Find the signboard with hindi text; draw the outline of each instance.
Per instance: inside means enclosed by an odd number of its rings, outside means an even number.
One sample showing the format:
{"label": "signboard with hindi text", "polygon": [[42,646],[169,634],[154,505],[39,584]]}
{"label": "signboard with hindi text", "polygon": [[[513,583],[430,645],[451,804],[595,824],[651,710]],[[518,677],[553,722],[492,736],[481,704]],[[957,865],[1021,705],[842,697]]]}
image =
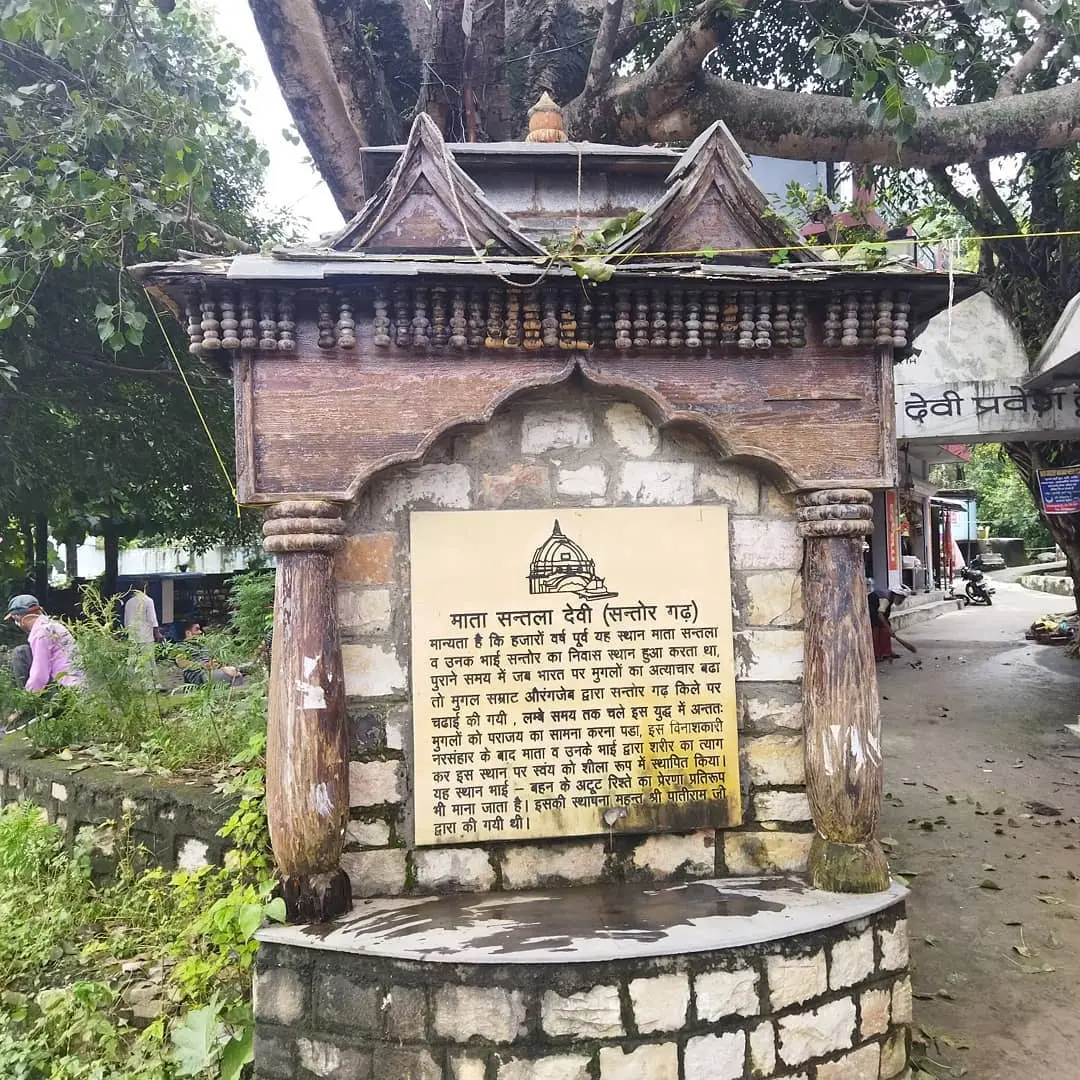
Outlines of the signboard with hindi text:
{"label": "signboard with hindi text", "polygon": [[1038,470],[1038,479],[1042,506],[1045,514],[1070,514],[1080,512],[1080,466],[1066,466],[1066,467],[1043,469]]}
{"label": "signboard with hindi text", "polygon": [[416,844],[423,845],[737,825],[741,815],[727,511],[722,507],[420,513],[411,514],[412,673]]}

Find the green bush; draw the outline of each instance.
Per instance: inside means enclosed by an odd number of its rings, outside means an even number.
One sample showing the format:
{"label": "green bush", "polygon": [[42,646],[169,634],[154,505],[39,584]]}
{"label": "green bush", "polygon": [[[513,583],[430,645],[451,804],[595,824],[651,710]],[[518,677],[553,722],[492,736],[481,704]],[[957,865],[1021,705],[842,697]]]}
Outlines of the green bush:
{"label": "green bush", "polygon": [[[250,1000],[251,969],[257,947],[253,935],[266,918],[282,919],[284,902],[271,896],[260,770],[255,767],[242,776],[243,802],[223,831],[238,845],[224,867],[190,872],[138,871],[135,851],[125,849],[122,827],[110,840],[120,847],[117,879],[99,886],[92,881],[86,852],[65,853],[60,829],[46,823],[39,808],[27,803],[6,807],[0,814],[0,994],[0,1075],[6,1080],[167,1080],[196,1077],[236,1080],[251,1059],[253,1022]],[[262,746],[257,740],[246,756],[249,764]]]}
{"label": "green bush", "polygon": [[245,656],[255,656],[263,646],[273,624],[273,609],[275,586],[275,575],[274,571],[254,570],[235,575],[231,582],[230,599],[233,611],[230,627],[236,646]]}
{"label": "green bush", "polygon": [[[169,771],[187,769],[211,774],[245,748],[253,737],[265,731],[267,680],[261,669],[249,675],[243,686],[234,688],[210,680],[205,686],[184,687],[184,692],[165,696],[154,691],[154,674],[143,648],[122,634],[111,602],[102,598],[99,591],[90,586],[83,592],[83,620],[74,627],[78,662],[87,677],[83,688],[58,690],[49,695],[30,695],[0,686],[0,708],[10,699],[11,707],[36,716],[27,733],[34,745],[48,751],[95,746],[98,756]],[[206,635],[205,645],[210,654],[227,662],[238,662],[240,651],[230,635]],[[167,674],[181,646],[162,646],[157,675]]]}

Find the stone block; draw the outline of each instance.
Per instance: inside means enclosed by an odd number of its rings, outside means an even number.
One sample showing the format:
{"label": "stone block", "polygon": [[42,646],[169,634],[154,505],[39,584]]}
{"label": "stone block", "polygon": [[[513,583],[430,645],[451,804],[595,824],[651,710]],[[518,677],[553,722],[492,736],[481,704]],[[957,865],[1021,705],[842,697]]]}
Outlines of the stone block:
{"label": "stone block", "polygon": [[910,978],[906,978],[895,983],[892,992],[892,1002],[891,1023],[898,1025],[911,1023],[913,1018],[912,984]]}
{"label": "stone block", "polygon": [[335,557],[335,578],[339,583],[357,585],[387,585],[392,581],[396,546],[396,536],[392,531],[349,536]]}
{"label": "stone block", "polygon": [[631,456],[639,458],[649,458],[656,452],[660,445],[659,435],[655,426],[637,407],[629,403],[617,403],[607,409],[604,416],[604,423],[612,439],[619,448]]}
{"label": "stone block", "polygon": [[649,836],[633,850],[633,865],[656,879],[669,878],[679,875],[690,877],[705,877],[715,875],[715,832],[711,830],[702,830],[688,835],[660,834]]}
{"label": "stone block", "polygon": [[295,1080],[296,1074],[295,1054],[296,1050],[294,1039],[288,1029],[277,1029],[260,1024],[255,1027],[254,1040],[254,1051],[259,1069],[259,1080]]}
{"label": "stone block", "polygon": [[396,512],[407,508],[428,507],[451,509],[468,509],[471,504],[471,483],[468,469],[462,464],[430,464],[393,471],[381,483],[377,482],[371,493],[371,518],[377,522],[385,522]]}
{"label": "stone block", "polygon": [[880,1050],[878,1045],[874,1043],[851,1052],[832,1062],[819,1064],[816,1071],[816,1080],[878,1080]]}
{"label": "stone block", "polygon": [[751,682],[795,682],[802,678],[804,658],[804,636],[802,630],[772,629],[753,629],[735,633],[736,653],[736,678]]}
{"label": "stone block", "polygon": [[388,846],[390,838],[390,827],[386,821],[374,821],[370,822],[350,820],[347,824],[345,840],[346,844],[372,848],[378,848]]}
{"label": "stone block", "polygon": [[602,877],[605,860],[603,841],[590,842],[541,846],[515,846],[504,849],[502,866],[503,884],[507,889],[521,889],[559,885],[580,885],[596,882]]}
{"label": "stone block", "polygon": [[684,1052],[684,1069],[686,1077],[695,1080],[740,1080],[744,1075],[747,1037],[745,1032],[739,1031],[720,1035],[705,1035],[689,1039]]}
{"label": "stone block", "polygon": [[427,999],[425,988],[418,987],[391,986],[380,1004],[380,1010],[384,1013],[387,1037],[392,1040],[415,1041],[423,1041],[426,1033]]}
{"label": "stone block", "polygon": [[751,693],[745,693],[742,705],[742,721],[739,727],[763,727],[772,726],[800,731],[803,727],[803,707],[801,701],[789,702],[767,695],[759,697]]}
{"label": "stone block", "polygon": [[343,852],[340,863],[350,879],[354,898],[374,896],[395,896],[405,892],[406,862],[404,849],[373,849],[365,851]]}
{"label": "stone block", "polygon": [[368,807],[400,803],[404,794],[403,762],[399,760],[388,761],[349,762],[349,805],[357,807]]}
{"label": "stone block", "polygon": [[674,1042],[655,1045],[645,1045],[628,1052],[619,1047],[604,1047],[599,1052],[600,1080],[678,1080],[678,1048]]}
{"label": "stone block", "polygon": [[638,1032],[642,1034],[680,1030],[686,1024],[690,998],[690,983],[688,974],[681,973],[629,980],[629,991],[634,1019]]}
{"label": "stone block", "polygon": [[809,1060],[851,1047],[855,1027],[856,1013],[854,1001],[848,997],[823,1005],[818,1009],[781,1018],[778,1022],[780,1046],[780,1057],[786,1065],[798,1065]]}
{"label": "stone block", "polygon": [[868,930],[859,936],[834,943],[830,949],[829,974],[829,989],[834,990],[843,989],[868,979],[874,971],[874,943],[872,930]]}
{"label": "stone block", "polygon": [[797,536],[794,519],[750,517],[733,517],[731,523],[731,553],[733,569],[744,571],[780,569],[799,570],[802,564],[803,552],[803,541]]}
{"label": "stone block", "polygon": [[893,1080],[905,1072],[908,1062],[908,1032],[906,1028],[897,1031],[880,1047],[880,1080]]}
{"label": "stone block", "polygon": [[572,1054],[550,1056],[534,1060],[517,1059],[500,1064],[497,1074],[497,1080],[589,1080],[588,1067],[591,1059],[587,1056]]}
{"label": "stone block", "polygon": [[551,481],[549,469],[544,465],[516,462],[503,473],[488,473],[482,476],[480,487],[480,502],[482,506],[493,509],[505,507],[533,505],[549,505],[551,498]]}
{"label": "stone block", "polygon": [[341,647],[346,696],[377,697],[402,694],[407,688],[407,675],[394,647],[384,645],[345,644]]}
{"label": "stone block", "polygon": [[[828,988],[825,952],[820,950],[808,956],[795,956],[771,955],[766,958],[766,964],[770,1006],[774,1012],[809,1000],[826,993]],[[788,1062],[795,1065],[800,1062]]]}
{"label": "stone block", "polygon": [[889,930],[879,930],[878,934],[881,953],[881,968],[886,971],[898,971],[907,969],[909,962],[909,951],[907,927],[907,921],[902,919],[897,921],[893,929]]}
{"label": "stone block", "polygon": [[181,837],[178,842],[176,861],[177,869],[191,872],[195,872],[210,865],[208,843],[197,838],[191,837]]}
{"label": "stone block", "polygon": [[391,623],[391,601],[389,589],[368,589],[364,590],[344,589],[337,592],[337,604],[339,625],[342,630],[364,635],[384,635],[389,632]]}
{"label": "stone block", "polygon": [[509,1043],[527,1034],[526,1013],[527,1008],[525,995],[519,991],[512,991],[497,987],[443,986],[436,991],[434,1002],[434,1028],[437,1035],[459,1043],[466,1043],[475,1036],[489,1042]]}
{"label": "stone block", "polygon": [[778,733],[744,739],[741,746],[741,764],[744,776],[753,787],[799,786],[805,783],[804,741],[801,735]]}
{"label": "stone block", "polygon": [[759,627],[788,627],[797,625],[804,620],[801,572],[794,570],[772,570],[746,574],[744,579],[746,600],[740,607],[740,613],[748,625]]}
{"label": "stone block", "polygon": [[592,445],[593,437],[589,418],[582,413],[565,410],[528,411],[523,417],[521,449],[524,454],[541,454],[552,450],[569,448],[584,449]]}
{"label": "stone block", "polygon": [[559,469],[557,481],[557,490],[559,495],[601,497],[606,493],[608,479],[605,468],[599,464],[592,464],[573,469]]}
{"label": "stone block", "polygon": [[715,468],[705,467],[698,470],[696,488],[698,500],[711,502],[716,501],[727,504],[732,515],[758,514],[759,504],[759,477],[752,469],[734,465],[723,465]]}
{"label": "stone block", "polygon": [[67,801],[68,797],[68,791],[66,786],[57,782],[52,782],[50,790],[51,797],[58,802],[63,803]]}
{"label": "stone block", "polygon": [[810,833],[727,831],[724,838],[724,858],[728,873],[738,875],[765,873],[801,873],[805,871],[812,837]]}
{"label": "stone block", "polygon": [[411,716],[407,708],[401,707],[395,707],[390,709],[385,721],[385,736],[387,749],[402,751],[410,738],[411,724]]}
{"label": "stone block", "polygon": [[422,849],[414,851],[414,861],[417,883],[421,888],[436,891],[487,891],[494,887],[496,876],[486,851],[480,848],[444,848],[440,849]]}
{"label": "stone block", "polygon": [[710,1022],[722,1021],[734,1015],[743,1016],[756,1016],[761,1012],[758,991],[758,973],[750,968],[731,971],[714,971],[696,975],[694,981],[697,1017],[699,1021]]}
{"label": "stone block", "polygon": [[750,1068],[750,1075],[757,1080],[762,1080],[773,1075],[776,1065],[775,1031],[772,1022],[763,1022],[749,1032]]}
{"label": "stone block", "polygon": [[486,1074],[486,1064],[484,1060],[475,1057],[451,1056],[449,1062],[449,1080],[485,1080]]}
{"label": "stone block", "polygon": [[763,480],[761,487],[761,513],[765,515],[794,518],[796,514],[794,495],[784,493],[779,490],[771,483]]}
{"label": "stone block", "polygon": [[384,719],[380,709],[370,710],[355,707],[347,708],[347,720],[350,758],[376,753],[385,746]]}
{"label": "stone block", "polygon": [[373,1080],[444,1080],[444,1072],[428,1050],[415,1047],[400,1047],[381,1044],[375,1046],[373,1057]]}
{"label": "stone block", "polygon": [[617,986],[597,985],[588,990],[564,996],[554,991],[545,992],[541,1005],[541,1018],[543,1031],[549,1036],[575,1036],[587,1038],[614,1038],[624,1034],[619,994]]}
{"label": "stone block", "polygon": [[344,1029],[353,1034],[366,1035],[376,1035],[381,1032],[382,1021],[378,986],[363,983],[341,973],[332,971],[316,971],[313,981],[313,989],[315,1020],[317,1026]]}
{"label": "stone block", "polygon": [[863,1040],[876,1036],[886,1034],[890,1024],[890,1015],[891,993],[886,989],[873,989],[864,992],[861,997],[861,1013],[860,1036]]}
{"label": "stone block", "polygon": [[620,501],[643,505],[688,505],[694,502],[694,465],[689,463],[635,461],[623,463],[619,477],[617,495]]}
{"label": "stone block", "polygon": [[271,1022],[286,1025],[295,1025],[305,1016],[307,997],[304,976],[299,972],[289,968],[268,968],[256,972],[253,982],[253,1007],[256,1020],[260,1022]]}
{"label": "stone block", "polygon": [[812,817],[809,801],[805,792],[767,790],[755,792],[753,798],[754,816],[757,821],[794,822],[810,821]]}
{"label": "stone block", "polygon": [[327,1080],[369,1080],[371,1076],[371,1050],[347,1046],[308,1037],[299,1037],[296,1043],[298,1064],[314,1076]]}

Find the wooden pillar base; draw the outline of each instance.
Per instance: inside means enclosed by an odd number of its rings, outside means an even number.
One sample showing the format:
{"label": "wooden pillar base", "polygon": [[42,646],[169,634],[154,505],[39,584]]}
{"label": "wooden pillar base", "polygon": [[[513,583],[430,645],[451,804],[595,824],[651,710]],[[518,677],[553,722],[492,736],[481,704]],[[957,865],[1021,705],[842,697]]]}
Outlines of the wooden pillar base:
{"label": "wooden pillar base", "polygon": [[274,893],[285,900],[287,921],[291,923],[318,923],[327,921],[342,915],[350,910],[352,899],[350,880],[344,871],[340,868],[328,872],[292,877],[280,878]]}
{"label": "wooden pillar base", "polygon": [[880,844],[876,839],[858,845],[828,841],[816,833],[812,842],[808,860],[808,872],[812,888],[833,892],[866,893],[885,891],[889,888],[890,876],[886,856]]}

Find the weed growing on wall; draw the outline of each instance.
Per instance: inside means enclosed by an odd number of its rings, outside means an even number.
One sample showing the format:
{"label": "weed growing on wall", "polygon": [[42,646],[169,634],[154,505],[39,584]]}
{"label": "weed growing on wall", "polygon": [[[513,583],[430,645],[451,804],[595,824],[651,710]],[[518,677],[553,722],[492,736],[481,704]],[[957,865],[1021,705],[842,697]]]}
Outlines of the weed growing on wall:
{"label": "weed growing on wall", "polygon": [[[72,856],[64,852],[62,831],[44,821],[40,810],[29,803],[7,806],[0,814],[0,1036],[0,1075],[7,1080],[169,1080],[186,1076],[237,1080],[251,1056],[253,1025],[249,985],[256,946],[253,935],[265,919],[284,919],[284,902],[270,897],[272,887],[262,795],[261,740],[255,739],[233,764],[245,770],[231,787],[241,804],[223,831],[236,845],[223,868],[170,872],[140,869],[140,852],[126,846],[122,826],[106,838],[101,829],[84,832]],[[90,845],[117,844],[118,870],[114,881],[96,885],[90,876]]]}

